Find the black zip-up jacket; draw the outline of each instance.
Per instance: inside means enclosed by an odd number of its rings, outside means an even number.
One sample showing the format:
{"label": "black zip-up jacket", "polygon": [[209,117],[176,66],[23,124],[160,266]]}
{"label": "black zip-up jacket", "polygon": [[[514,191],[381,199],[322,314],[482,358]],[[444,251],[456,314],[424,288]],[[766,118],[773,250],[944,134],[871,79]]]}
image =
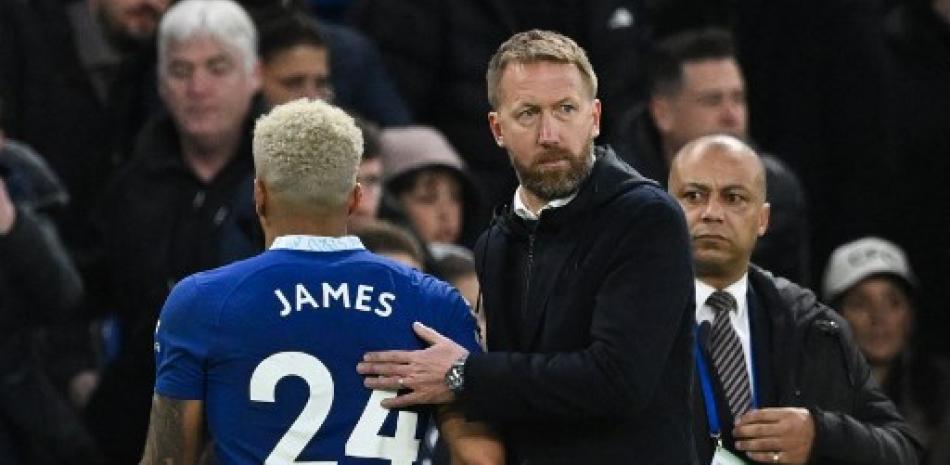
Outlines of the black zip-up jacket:
{"label": "black zip-up jacket", "polygon": [[460,402],[469,417],[498,425],[512,464],[694,464],[689,403],[692,367],[693,277],[685,219],[677,204],[653,182],[643,178],[608,149],[598,148],[592,172],[569,205],[544,211],[536,224],[530,226],[504,207],[476,245],[476,259],[487,318],[487,354],[469,356],[465,366],[465,387]]}
{"label": "black zip-up jacket", "polygon": [[[876,465],[908,465],[918,463],[919,444],[906,423],[871,375],[871,371],[860,352],[845,321],[830,308],[820,303],[812,292],[753,265],[749,267],[750,307],[752,314],[752,338],[760,402],[764,407],[803,407],[809,410],[815,421],[815,436],[809,465],[853,464]],[[694,395],[695,436],[700,463],[709,463],[713,452],[713,443],[709,438],[706,414],[698,387]],[[727,413],[720,411],[720,425],[733,424]],[[728,448],[733,448],[731,433],[726,429],[723,439]],[[717,404],[725,404],[717,385]]]}

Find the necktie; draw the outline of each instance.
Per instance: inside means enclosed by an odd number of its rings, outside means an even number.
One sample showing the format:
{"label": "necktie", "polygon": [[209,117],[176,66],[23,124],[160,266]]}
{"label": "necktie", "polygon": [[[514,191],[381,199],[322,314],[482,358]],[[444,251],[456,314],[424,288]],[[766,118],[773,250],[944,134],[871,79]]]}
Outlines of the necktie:
{"label": "necktie", "polygon": [[751,388],[747,371],[744,352],[740,341],[730,321],[729,313],[737,308],[736,299],[730,294],[723,291],[716,291],[707,299],[706,304],[715,312],[715,317],[710,335],[710,349],[715,366],[733,417],[737,418],[751,408]]}

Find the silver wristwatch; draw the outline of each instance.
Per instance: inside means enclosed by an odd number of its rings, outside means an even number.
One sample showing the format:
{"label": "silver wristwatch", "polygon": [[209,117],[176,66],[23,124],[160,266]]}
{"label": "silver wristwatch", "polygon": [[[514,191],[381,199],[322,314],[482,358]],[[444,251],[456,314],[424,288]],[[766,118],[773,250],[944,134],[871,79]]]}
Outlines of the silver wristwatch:
{"label": "silver wristwatch", "polygon": [[466,360],[468,355],[467,354],[457,359],[446,373],[445,378],[445,383],[450,390],[457,395],[461,394],[464,388],[464,369]]}

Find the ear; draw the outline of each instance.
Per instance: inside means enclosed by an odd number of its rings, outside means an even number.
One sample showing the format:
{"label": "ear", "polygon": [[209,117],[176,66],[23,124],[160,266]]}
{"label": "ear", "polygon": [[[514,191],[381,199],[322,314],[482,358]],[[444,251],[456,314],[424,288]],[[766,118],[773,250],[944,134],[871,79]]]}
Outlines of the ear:
{"label": "ear", "polygon": [[254,182],[254,195],[255,211],[262,225],[266,223],[267,209],[267,195],[268,195],[266,187],[260,179],[255,177]]}
{"label": "ear", "polygon": [[593,124],[591,132],[591,137],[596,138],[600,133],[600,128],[602,109],[602,105],[600,99],[594,99],[592,103],[592,108]]}
{"label": "ear", "polygon": [[353,188],[348,196],[347,203],[347,216],[352,215],[360,204],[362,200],[363,194],[362,190],[362,186],[357,182]]}
{"label": "ear", "polygon": [[259,60],[254,63],[249,75],[249,80],[251,88],[256,92],[260,91],[262,84],[262,79],[263,71],[261,62]]}
{"label": "ear", "polygon": [[759,237],[763,236],[767,230],[770,218],[770,211],[771,207],[769,202],[765,202],[760,212],[759,217],[759,222],[757,232]]}
{"label": "ear", "polygon": [[657,128],[661,134],[667,134],[671,131],[674,124],[673,112],[671,107],[672,103],[668,98],[662,97],[652,97],[649,102],[649,108],[650,114]]}
{"label": "ear", "polygon": [[498,112],[493,111],[488,113],[488,120],[490,129],[494,138],[496,142],[499,147],[504,147],[504,141],[500,123],[499,118]]}

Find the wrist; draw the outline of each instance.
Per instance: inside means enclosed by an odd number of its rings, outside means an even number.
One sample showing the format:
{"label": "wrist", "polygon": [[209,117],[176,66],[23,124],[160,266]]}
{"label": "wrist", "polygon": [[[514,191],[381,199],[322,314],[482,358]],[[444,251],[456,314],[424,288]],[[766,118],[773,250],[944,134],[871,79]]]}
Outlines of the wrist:
{"label": "wrist", "polygon": [[460,395],[464,390],[465,386],[465,364],[469,354],[464,354],[453,363],[445,375],[445,384],[456,396]]}

